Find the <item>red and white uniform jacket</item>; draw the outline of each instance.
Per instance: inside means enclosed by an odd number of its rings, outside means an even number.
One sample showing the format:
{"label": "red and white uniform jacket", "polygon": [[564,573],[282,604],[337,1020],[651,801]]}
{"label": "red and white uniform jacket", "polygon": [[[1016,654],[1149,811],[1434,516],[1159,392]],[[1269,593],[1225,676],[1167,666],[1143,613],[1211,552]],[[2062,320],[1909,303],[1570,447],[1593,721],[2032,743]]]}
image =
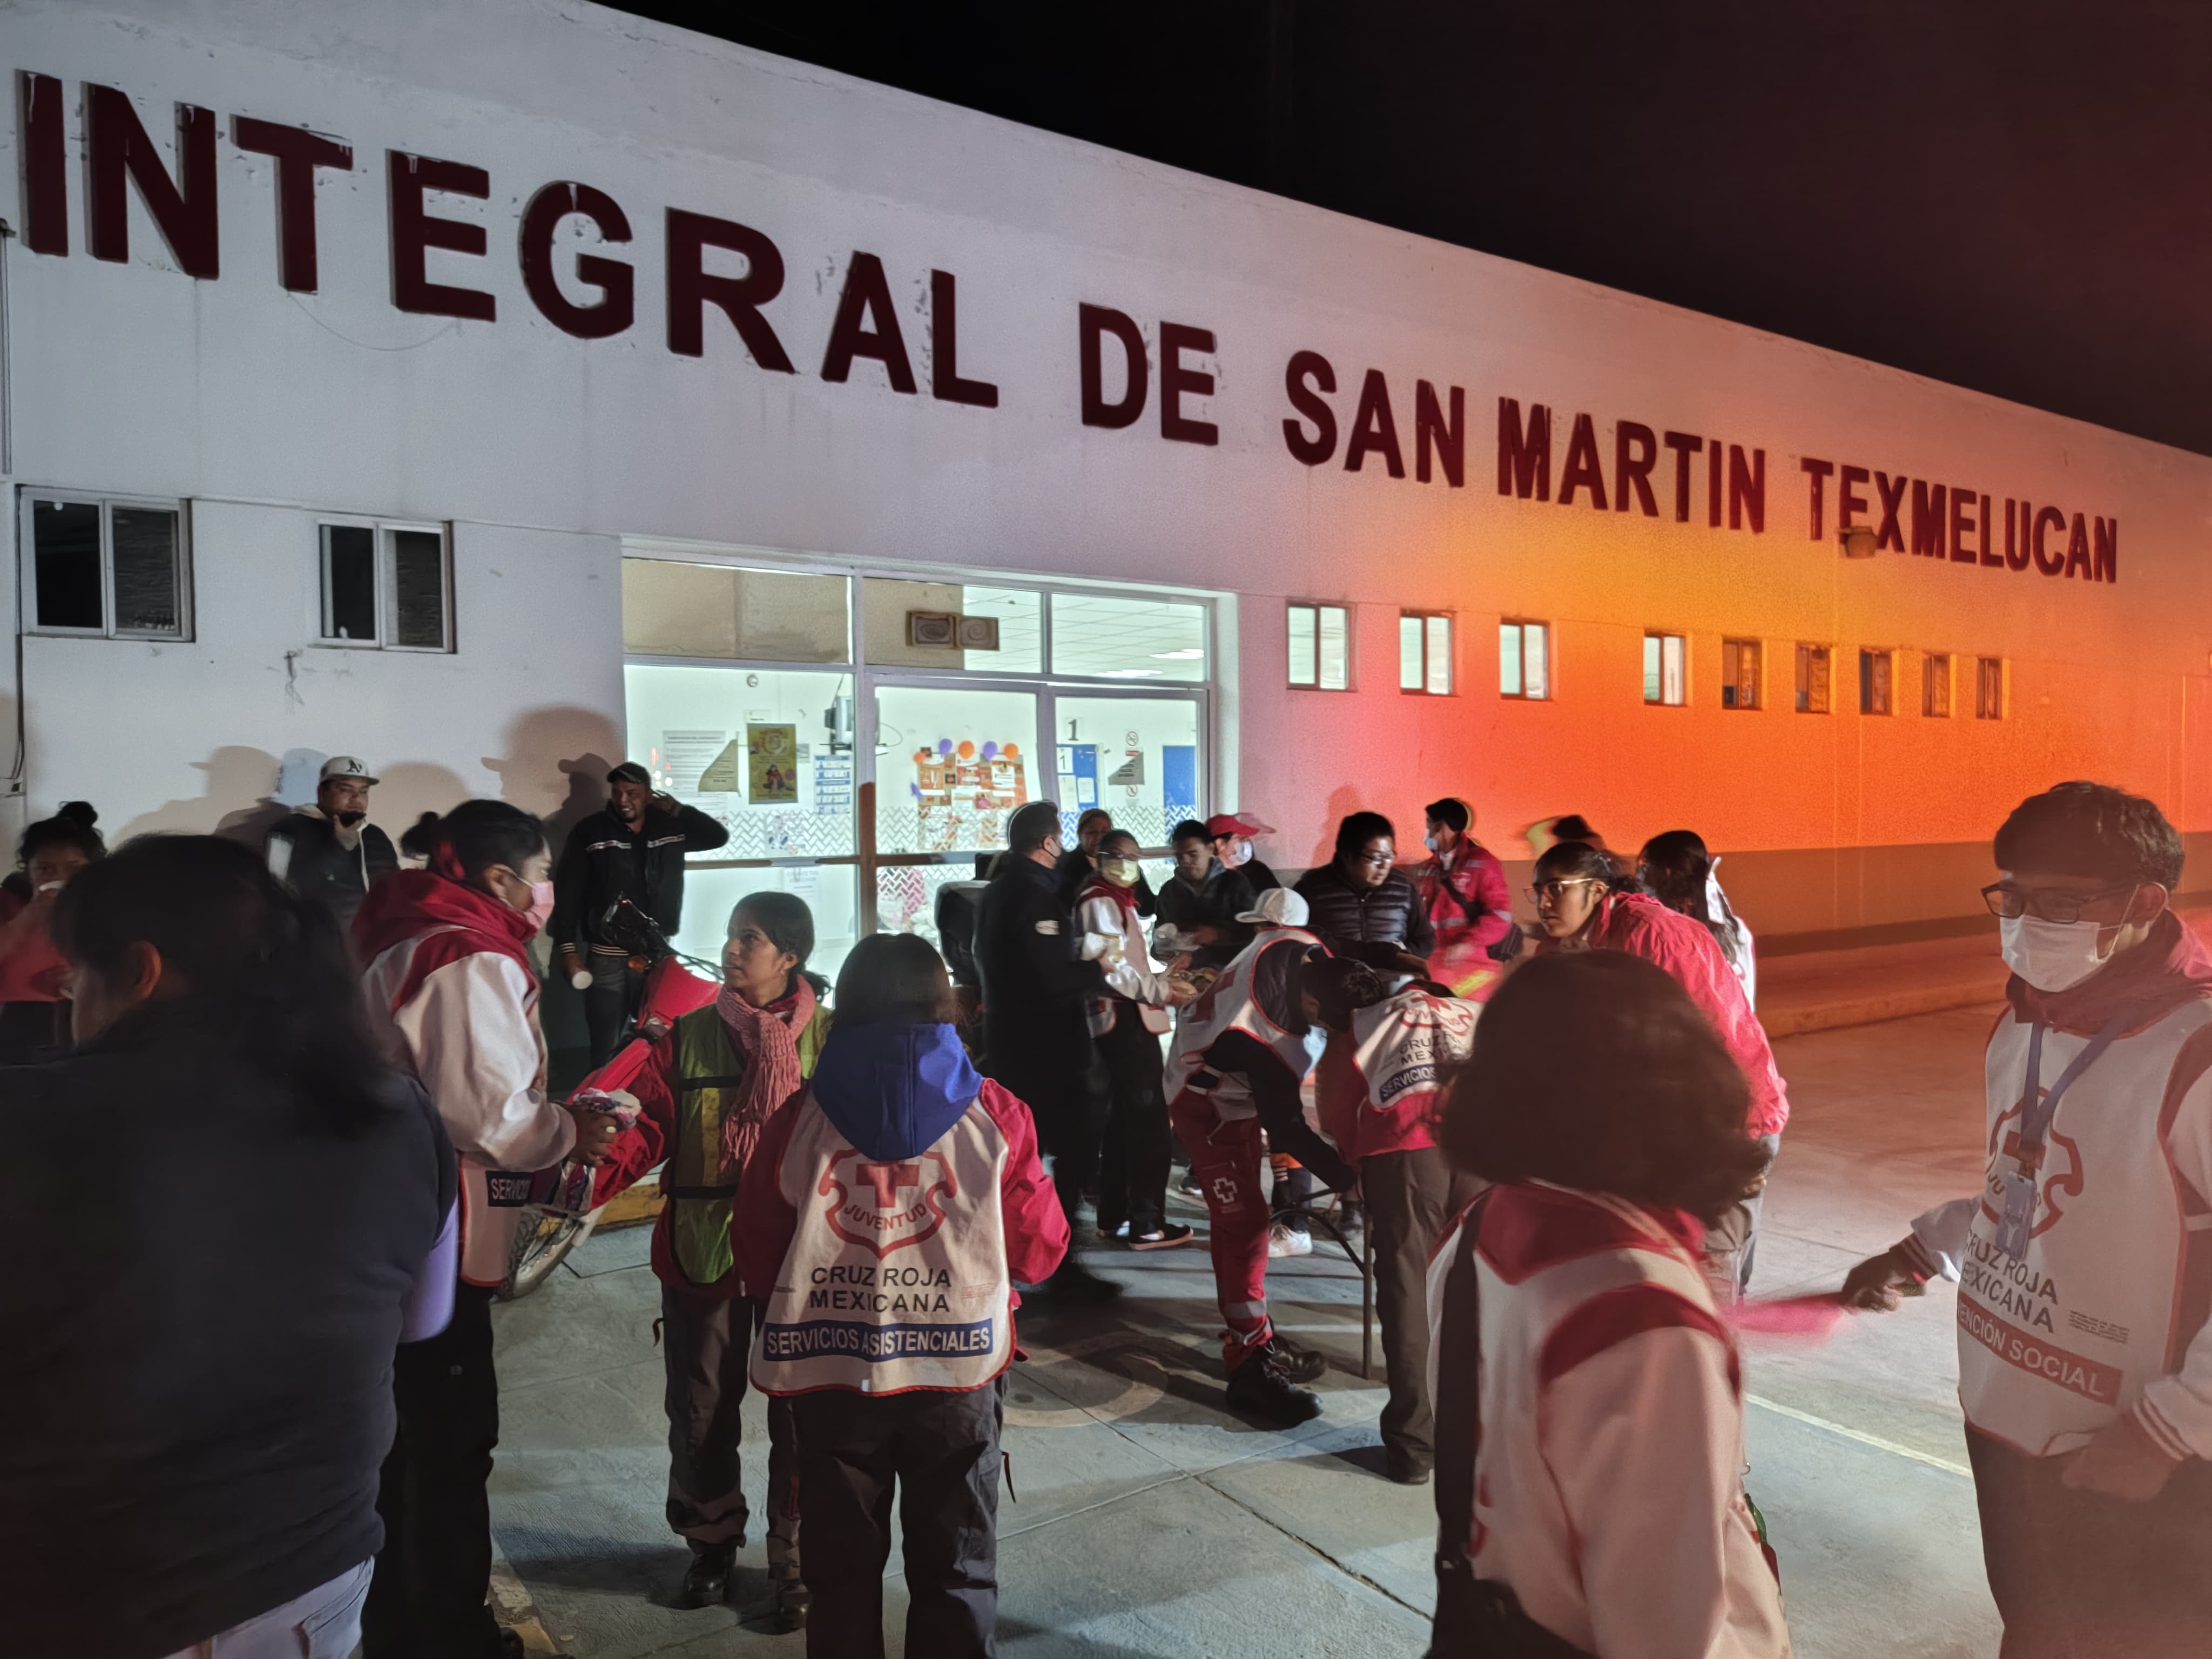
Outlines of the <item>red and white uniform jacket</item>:
{"label": "red and white uniform jacket", "polygon": [[1504,968],[1488,953],[1515,927],[1510,891],[1501,861],[1469,836],[1463,835],[1452,850],[1411,870],[1437,939],[1429,958],[1431,977],[1449,988],[1457,998],[1485,1000],[1495,990]]}
{"label": "red and white uniform jacket", "polygon": [[1145,1030],[1161,1036],[1170,1031],[1169,989],[1165,972],[1153,965],[1132,890],[1115,887],[1094,872],[1078,894],[1077,915],[1083,958],[1096,962],[1103,975],[1109,994],[1092,998],[1088,1004],[1089,1029],[1095,1037],[1109,1032],[1122,1004],[1133,1004]]}
{"label": "red and white uniform jacket", "polygon": [[1574,948],[1616,949],[1652,961],[1680,982],[1707,1017],[1747,1079],[1753,1101],[1747,1132],[1754,1138],[1781,1134],[1789,1115],[1786,1093],[1764,1030],[1754,1013],[1745,986],[1705,925],[1642,893],[1613,893],[1601,900],[1595,914],[1577,942],[1544,940],[1539,953]]}
{"label": "red and white uniform jacket", "polygon": [[1164,1069],[1164,1093],[1170,1102],[1187,1090],[1204,1096],[1224,1121],[1258,1115],[1249,1067],[1209,1066],[1209,1051],[1233,1033],[1241,1033],[1268,1051],[1287,1073],[1293,1090],[1311,1072],[1324,1044],[1324,1031],[1295,1027],[1288,1015],[1298,1006],[1296,968],[1322,943],[1314,933],[1295,927],[1266,928],[1210,984],[1205,993],[1182,1011]]}
{"label": "red and white uniform jacket", "polygon": [[[1983,1191],[1923,1214],[1899,1251],[1921,1269],[1959,1280],[1960,1400],[1969,1424],[2033,1455],[2063,1455],[2127,1412],[2172,1457],[2212,1456],[2212,1336],[2205,1321],[2212,1285],[2212,961],[2170,915],[2147,950],[2174,959],[2167,994],[2146,1000],[2143,1023],[2125,1030],[2063,1092],[2046,1136],[2025,1255],[2015,1261],[1997,1243],[2005,1182],[2014,1171],[2028,1046],[2036,1014],[2046,1018],[2038,1083],[2046,1096],[2113,1012],[2124,983],[2106,987],[2102,973],[2074,992],[2043,997],[2018,990],[1990,1037],[1985,1061],[1987,1173]],[[2138,957],[2123,981],[2155,964]]]}
{"label": "red and white uniform jacket", "polygon": [[514,1240],[529,1200],[532,1173],[557,1164],[574,1146],[574,1121],[544,1093],[545,1049],[538,1017],[538,982],[526,951],[536,925],[487,893],[427,871],[400,871],[373,885],[355,919],[354,935],[370,1009],[394,1058],[417,1078],[435,1103],[460,1163],[461,1280],[477,1286],[497,1286],[507,1278]]}
{"label": "red and white uniform jacket", "polygon": [[[732,1229],[738,1269],[749,1293],[767,1304],[749,1370],[753,1385],[773,1395],[833,1389],[879,1395],[916,1389],[970,1390],[992,1382],[1015,1358],[1012,1280],[1033,1284],[1047,1278],[1064,1257],[1069,1232],[1053,1187],[1041,1167],[1029,1108],[994,1081],[981,1085],[945,1131],[910,1158],[872,1159],[839,1129],[813,1091],[775,1115],[741,1178]],[[834,1032],[823,1064],[848,1034]]]}
{"label": "red and white uniform jacket", "polygon": [[1316,1078],[1322,1127],[1352,1159],[1430,1147],[1440,1093],[1451,1068],[1470,1056],[1481,1004],[1412,988],[1354,1012],[1350,1032],[1332,1032]]}
{"label": "red and white uniform jacket", "polygon": [[[1478,1577],[1510,1585],[1529,1616],[1560,1638],[1604,1659],[1783,1659],[1791,1650],[1778,1589],[1741,1494],[1742,1417],[1738,1356],[1697,1262],[1702,1230],[1692,1218],[1538,1182],[1493,1188],[1476,1249],[1480,1319],[1480,1427],[1472,1558]],[[1456,1221],[1431,1256],[1429,1290],[1432,1334],[1439,1331],[1444,1282],[1460,1243]],[[1431,1348],[1432,1395],[1440,1339]]]}

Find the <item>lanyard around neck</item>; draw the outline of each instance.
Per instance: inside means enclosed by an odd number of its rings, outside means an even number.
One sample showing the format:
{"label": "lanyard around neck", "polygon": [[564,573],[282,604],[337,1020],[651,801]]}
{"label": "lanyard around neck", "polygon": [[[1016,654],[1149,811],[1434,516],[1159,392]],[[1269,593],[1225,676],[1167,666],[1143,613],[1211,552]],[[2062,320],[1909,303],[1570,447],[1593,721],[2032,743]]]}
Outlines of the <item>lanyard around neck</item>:
{"label": "lanyard around neck", "polygon": [[2033,1026],[2021,1105],[2021,1115],[2017,1160],[2024,1169],[2033,1170],[2040,1166],[2046,1138],[2062,1097],[2118,1036],[2126,1017],[2122,1014],[2114,1016],[2068,1066],[2047,1095],[2040,1094],[2040,1068],[2042,1045],[2046,1028],[2039,1022]]}

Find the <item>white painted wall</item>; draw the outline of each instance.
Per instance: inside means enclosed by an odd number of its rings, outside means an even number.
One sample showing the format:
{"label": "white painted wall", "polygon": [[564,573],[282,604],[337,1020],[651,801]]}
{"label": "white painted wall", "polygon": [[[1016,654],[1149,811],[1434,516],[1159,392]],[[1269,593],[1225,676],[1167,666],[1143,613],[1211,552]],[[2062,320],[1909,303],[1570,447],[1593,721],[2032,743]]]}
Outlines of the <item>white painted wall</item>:
{"label": "white painted wall", "polygon": [[[2203,556],[2212,462],[1620,294],[1304,207],[592,7],[550,0],[386,0],[366,7],[275,0],[0,0],[4,67],[122,87],[165,148],[176,100],[218,112],[223,276],[211,283],[179,275],[135,201],[128,264],[85,253],[80,122],[70,119],[72,253],[44,258],[9,246],[16,483],[194,496],[199,637],[188,647],[28,641],[32,805],[89,793],[115,825],[204,828],[252,806],[288,752],[351,749],[392,769],[380,817],[483,789],[541,805],[563,798],[562,763],[609,752],[622,724],[615,538],[623,535],[1218,587],[1241,595],[1224,697],[1241,742],[1218,772],[1285,831],[1271,854],[1291,866],[1316,856],[1334,814],[1356,803],[1415,819],[1419,801],[1448,790],[1476,799],[1504,852],[1521,823],[1578,808],[1626,841],[1682,820],[1745,852],[1972,841],[1989,833],[1990,803],[2098,761],[2195,825],[2212,824],[2212,781],[2193,759],[2212,631]],[[1862,462],[2120,517],[2124,580],[2106,589],[1884,559],[1847,566],[1806,536],[1799,454]],[[1763,537],[1501,499],[1493,489],[1493,411],[1500,394],[1557,409],[1593,412],[1610,472],[1613,421],[1626,417],[1766,447],[1769,526]],[[1977,652],[2015,659],[2021,717],[2005,733],[1927,732],[1715,714],[1721,633]],[[452,659],[357,659],[306,647],[312,508],[456,521],[460,648]],[[1468,389],[1467,488],[1299,466],[1283,449],[1283,364],[1300,348],[1332,357],[1342,428],[1365,368],[1387,370],[1407,445],[1415,377]],[[1162,441],[1154,413],[1122,432],[1079,422],[1076,307],[1085,301],[1161,319],[1215,330],[1217,392],[1188,411],[1221,425],[1218,448]],[[556,178],[610,191],[633,224],[639,319],[626,335],[587,343],[559,332],[532,307],[514,257],[522,204]],[[670,205],[743,221],[777,240],[789,276],[769,314],[799,374],[763,373],[711,310],[703,359],[665,347],[661,224]],[[492,199],[434,209],[489,228],[490,256],[431,255],[431,276],[494,292],[494,324],[405,315],[390,304],[383,152],[389,146],[488,167]],[[276,283],[272,163],[230,143],[234,113],[312,125],[354,144],[356,170],[319,186],[320,291],[288,295]],[[841,386],[815,372],[854,249],[883,258],[925,391],[901,397],[867,362]],[[1282,690],[1284,596],[1356,599],[1363,678],[1352,697]],[[1395,693],[1395,609],[1459,610],[1462,696],[1427,704]],[[1559,628],[1560,702],[1528,708],[1497,699],[1492,624],[1499,614],[1549,617]],[[1000,385],[994,410],[928,398],[927,280],[933,266],[959,276],[962,373]],[[1641,709],[1630,662],[1644,625],[1692,629],[1696,717]],[[20,221],[18,136],[0,131],[0,210]]]}

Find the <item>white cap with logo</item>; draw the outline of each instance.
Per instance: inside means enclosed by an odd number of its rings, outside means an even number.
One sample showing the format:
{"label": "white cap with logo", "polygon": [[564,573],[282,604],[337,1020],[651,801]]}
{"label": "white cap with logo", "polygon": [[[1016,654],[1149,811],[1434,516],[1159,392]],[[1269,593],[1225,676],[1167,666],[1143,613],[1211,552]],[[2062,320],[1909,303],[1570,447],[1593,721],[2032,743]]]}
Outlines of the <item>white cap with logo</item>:
{"label": "white cap with logo", "polygon": [[326,782],[336,780],[357,780],[372,787],[380,781],[371,773],[365,762],[356,757],[340,755],[330,757],[321,766],[319,776],[319,782]]}
{"label": "white cap with logo", "polygon": [[1267,890],[1259,895],[1254,908],[1239,914],[1236,919],[1239,922],[1294,927],[1304,926],[1310,916],[1308,903],[1302,895],[1290,889],[1278,887]]}

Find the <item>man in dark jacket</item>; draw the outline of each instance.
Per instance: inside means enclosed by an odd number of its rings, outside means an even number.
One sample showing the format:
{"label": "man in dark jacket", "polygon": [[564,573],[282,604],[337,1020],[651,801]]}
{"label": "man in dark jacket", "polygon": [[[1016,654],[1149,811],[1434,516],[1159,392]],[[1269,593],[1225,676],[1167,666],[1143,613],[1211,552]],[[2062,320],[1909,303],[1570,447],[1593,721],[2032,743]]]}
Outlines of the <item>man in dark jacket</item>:
{"label": "man in dark jacket", "polygon": [[653,790],[646,768],[627,761],[609,772],[609,807],[580,821],[571,830],[555,875],[556,904],[547,931],[555,944],[559,970],[574,981],[589,977],[583,989],[592,1066],[603,1065],[612,1056],[636,987],[629,963],[635,939],[607,929],[607,912],[625,899],[649,916],[664,935],[673,937],[681,922],[686,854],[715,849],[727,843],[729,830],[709,816]]}
{"label": "man in dark jacket", "polygon": [[1176,826],[1170,836],[1176,859],[1176,874],[1164,884],[1156,902],[1155,957],[1166,963],[1189,953],[1194,966],[1219,968],[1231,960],[1251,938],[1250,929],[1237,921],[1255,903],[1255,892],[1241,872],[1228,869],[1215,856],[1207,824],[1187,819]]}
{"label": "man in dark jacket", "polygon": [[313,805],[302,805],[270,830],[264,849],[270,871],[296,893],[330,912],[343,934],[349,934],[352,920],[371,883],[398,868],[398,854],[386,833],[367,820],[370,790],[379,781],[359,757],[337,755],[323,763]]}
{"label": "man in dark jacket", "polygon": [[1427,958],[1436,945],[1434,932],[1413,881],[1395,869],[1395,830],[1389,820],[1379,813],[1363,811],[1346,815],[1339,827],[1333,860],[1306,872],[1295,888],[1308,901],[1310,928],[1335,955],[1351,957],[1389,975],[1427,975]]}
{"label": "man in dark jacket", "polygon": [[[1086,1003],[1104,990],[1101,970],[1079,955],[1079,932],[1054,868],[1061,854],[1059,809],[1050,801],[1033,801],[1016,809],[1007,822],[1007,847],[978,906],[975,955],[981,981],[986,1065],[991,1077],[1031,1109],[1042,1151],[1052,1159],[1055,1187],[1073,1233],[1083,1192],[1096,1182],[1109,1096],[1087,1024]],[[1055,1293],[1103,1299],[1118,1293],[1119,1286],[1088,1273],[1071,1253],[1049,1284]]]}

